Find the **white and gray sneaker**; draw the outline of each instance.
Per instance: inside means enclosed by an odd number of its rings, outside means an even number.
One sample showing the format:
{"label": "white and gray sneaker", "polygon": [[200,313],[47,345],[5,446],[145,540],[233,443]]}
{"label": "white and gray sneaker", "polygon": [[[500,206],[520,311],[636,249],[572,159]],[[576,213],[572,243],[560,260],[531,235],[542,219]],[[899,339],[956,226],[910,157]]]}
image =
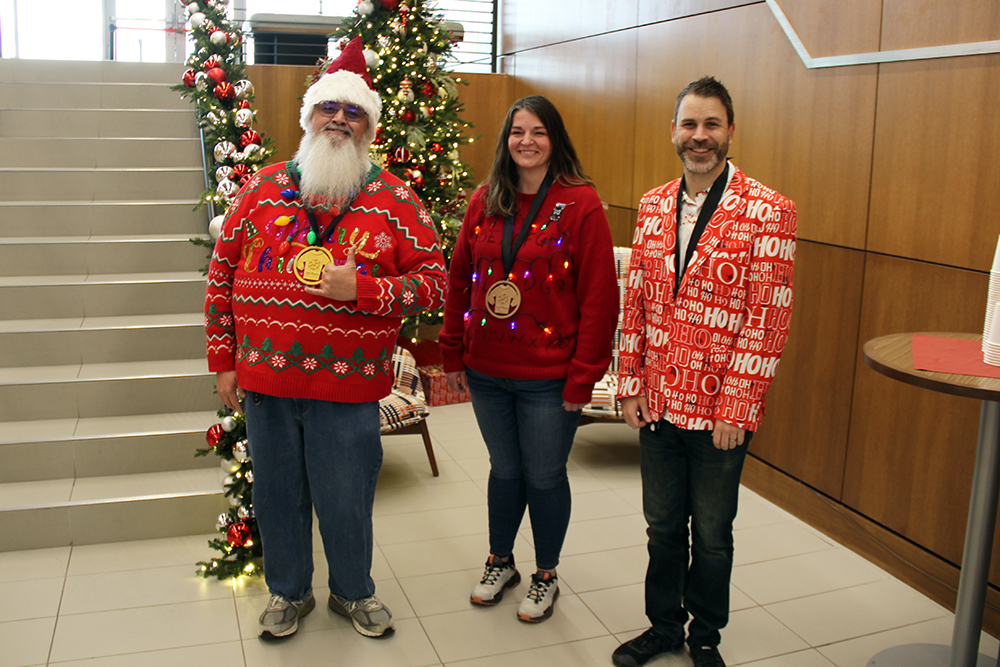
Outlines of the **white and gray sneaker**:
{"label": "white and gray sneaker", "polygon": [[518,613],[519,620],[531,623],[539,623],[551,617],[554,609],[554,604],[559,596],[558,578],[554,573],[546,571],[540,571],[531,576],[532,583],[526,596],[520,605]]}
{"label": "white and gray sneaker", "polygon": [[272,594],[266,608],[259,618],[258,636],[262,638],[278,638],[292,636],[298,629],[298,623],[300,619],[312,611],[316,604],[311,590],[302,601],[291,601],[279,595]]}
{"label": "white and gray sneaker", "polygon": [[339,595],[331,594],[329,600],[329,608],[333,611],[352,620],[354,627],[360,634],[370,637],[379,637],[393,628],[391,612],[374,595],[357,600],[349,601]]}
{"label": "white and gray sneaker", "polygon": [[491,606],[498,604],[501,600],[505,591],[518,585],[521,580],[520,573],[516,570],[513,555],[505,563],[497,557],[491,554],[486,561],[484,573],[480,583],[476,585],[470,597],[471,602],[478,605]]}

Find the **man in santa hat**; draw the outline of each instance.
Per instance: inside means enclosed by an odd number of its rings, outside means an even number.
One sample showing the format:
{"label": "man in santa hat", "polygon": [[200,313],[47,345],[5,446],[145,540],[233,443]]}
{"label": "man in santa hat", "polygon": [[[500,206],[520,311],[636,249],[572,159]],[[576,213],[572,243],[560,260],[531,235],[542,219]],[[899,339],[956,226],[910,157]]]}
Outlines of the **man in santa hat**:
{"label": "man in santa hat", "polygon": [[294,160],[260,169],[233,199],[211,259],[205,306],[209,368],[216,373],[218,394],[228,408],[245,413],[250,454],[254,465],[253,508],[262,535],[265,575],[271,598],[260,618],[258,634],[263,638],[288,637],[297,631],[300,619],[314,609],[312,519],[314,508],[329,567],[329,609],[350,619],[359,633],[377,638],[393,628],[390,611],[377,599],[371,575],[373,498],[382,458],[378,401],[389,393],[393,380],[392,354],[402,318],[441,305],[445,288],[444,261],[432,219],[409,187],[368,159],[383,104],[371,85],[359,38],[355,38],[305,94],[299,122],[305,132]]}

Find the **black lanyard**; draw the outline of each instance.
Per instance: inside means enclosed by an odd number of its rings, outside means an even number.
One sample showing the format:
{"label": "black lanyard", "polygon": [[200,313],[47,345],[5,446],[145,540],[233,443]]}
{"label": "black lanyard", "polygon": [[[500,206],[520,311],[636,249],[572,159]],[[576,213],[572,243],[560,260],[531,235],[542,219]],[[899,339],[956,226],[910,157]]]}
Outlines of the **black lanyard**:
{"label": "black lanyard", "polygon": [[504,271],[504,280],[508,279],[517,253],[525,240],[532,221],[540,208],[553,181],[551,174],[547,173],[538,191],[535,195],[517,239],[513,241],[513,230],[516,212],[505,217],[501,248],[502,252],[502,260]]}
{"label": "black lanyard", "polygon": [[[286,171],[292,179],[294,184],[298,188],[302,204],[306,212],[310,228],[315,238],[312,244],[321,247],[323,234],[315,214],[311,207],[306,203],[305,196],[301,190],[300,180],[298,172],[298,167],[294,160],[289,161]],[[332,234],[349,209],[351,201],[346,202],[341,211],[334,219],[325,232]]]}
{"label": "black lanyard", "polygon": [[[683,273],[686,269],[693,255],[700,237],[719,204],[728,180],[729,166],[727,162],[725,167],[713,184],[702,207],[686,249],[683,265],[680,257],[679,248],[675,248],[675,275],[674,296],[677,296]],[[677,241],[679,245],[682,214],[683,199],[685,188],[685,180],[682,176],[677,195],[676,212],[676,222]]]}

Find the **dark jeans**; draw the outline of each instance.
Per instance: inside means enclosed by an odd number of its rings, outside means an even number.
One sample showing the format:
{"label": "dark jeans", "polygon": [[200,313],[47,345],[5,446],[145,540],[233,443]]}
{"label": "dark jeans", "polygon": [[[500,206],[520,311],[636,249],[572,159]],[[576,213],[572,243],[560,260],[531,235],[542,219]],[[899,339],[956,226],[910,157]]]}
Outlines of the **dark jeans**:
{"label": "dark jeans", "polygon": [[497,556],[506,557],[512,554],[514,543],[526,506],[530,513],[537,568],[556,569],[570,518],[571,496],[566,466],[581,413],[564,411],[562,394],[566,380],[517,380],[492,377],[467,369],[468,384],[476,417],[490,456],[491,468],[488,491],[490,550]]}
{"label": "dark jeans", "polygon": [[645,426],[640,433],[644,512],[647,523],[649,562],[645,585],[646,613],[653,627],[674,641],[683,640],[685,623],[692,617],[688,633],[688,643],[695,645],[719,645],[720,631],[728,623],[730,582],[733,560],[733,522],[737,513],[740,478],[751,434],[747,432],[746,443],[732,450],[725,451],[714,448],[711,432],[680,429],[661,419],[653,430]]}
{"label": "dark jeans", "polygon": [[313,587],[312,519],[314,506],[329,567],[329,590],[351,601],[369,596],[375,591],[370,574],[373,544],[372,511],[376,483],[382,461],[378,402],[351,404],[308,399],[281,398],[248,391],[245,408],[249,446],[254,469],[253,505],[261,534],[266,582],[271,593],[293,600],[302,600]]}

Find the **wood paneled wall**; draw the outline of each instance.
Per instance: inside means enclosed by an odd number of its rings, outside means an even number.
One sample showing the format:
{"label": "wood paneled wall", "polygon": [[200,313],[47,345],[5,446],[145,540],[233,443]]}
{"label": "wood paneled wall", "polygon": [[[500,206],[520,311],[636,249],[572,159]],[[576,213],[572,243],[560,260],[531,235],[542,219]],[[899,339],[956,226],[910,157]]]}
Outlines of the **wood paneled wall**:
{"label": "wood paneled wall", "polygon": [[[253,107],[257,109],[257,130],[274,139],[276,151],[273,160],[280,161],[290,159],[297,150],[302,133],[299,123],[299,116],[307,78],[314,72],[314,67],[275,65],[255,65],[247,67],[247,75],[254,85],[256,97]],[[474,142],[461,148],[462,159],[471,167],[475,183],[485,179],[492,163],[496,137],[510,104],[514,101],[512,78],[500,75],[461,74],[458,78],[469,85],[459,85],[459,95],[466,108],[462,118],[474,126],[469,133]]]}
{"label": "wood paneled wall", "polygon": [[[1000,230],[995,212],[1000,206],[1000,124],[993,121],[1000,99],[1000,56],[992,55],[810,70],[803,65],[765,2],[732,0],[625,0],[621,2],[504,0],[502,18],[504,71],[514,76],[516,92],[545,94],[559,106],[583,162],[610,208],[616,243],[629,243],[641,193],[681,174],[668,133],[676,95],[688,82],[710,73],[720,78],[734,95],[736,131],[730,154],[747,173],[795,200],[800,214],[795,303],[790,340],[767,403],[768,417],[750,449],[758,463],[750,483],[892,569],[892,562],[871,539],[853,539],[835,528],[838,521],[817,519],[825,507],[838,506],[928,572],[953,573],[961,555],[979,414],[979,403],[916,389],[876,374],[863,363],[860,349],[869,338],[901,331],[982,331],[987,281]],[[1000,5],[990,0],[778,0],[811,57],[842,55],[996,39],[1000,26]],[[899,564],[900,574],[945,604],[954,605],[954,591]],[[1000,584],[1000,552],[995,548],[991,582]],[[1000,619],[992,613],[986,627],[997,635]]]}

